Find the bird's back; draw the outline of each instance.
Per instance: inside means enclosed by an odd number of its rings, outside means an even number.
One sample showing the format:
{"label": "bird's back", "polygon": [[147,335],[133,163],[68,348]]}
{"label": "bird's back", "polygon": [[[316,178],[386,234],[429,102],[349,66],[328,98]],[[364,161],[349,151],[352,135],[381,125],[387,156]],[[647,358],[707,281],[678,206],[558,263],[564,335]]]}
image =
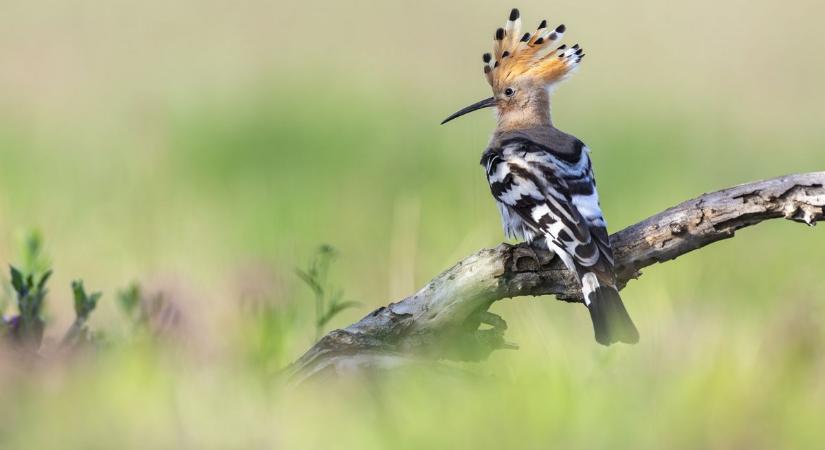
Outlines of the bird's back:
{"label": "bird's back", "polygon": [[502,147],[511,142],[518,141],[526,141],[547,148],[555,156],[569,162],[574,161],[578,161],[584,146],[581,140],[570,134],[564,132],[552,126],[540,126],[522,129],[500,131],[499,129],[495,132],[488,147],[492,148],[497,147]]}

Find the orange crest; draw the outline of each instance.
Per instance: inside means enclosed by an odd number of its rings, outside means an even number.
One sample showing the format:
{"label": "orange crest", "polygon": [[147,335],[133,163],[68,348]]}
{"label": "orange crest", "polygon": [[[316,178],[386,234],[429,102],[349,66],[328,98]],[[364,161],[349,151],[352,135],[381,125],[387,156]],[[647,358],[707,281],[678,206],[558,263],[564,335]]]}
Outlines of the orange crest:
{"label": "orange crest", "polygon": [[520,77],[529,77],[539,84],[549,85],[562,80],[576,69],[584,55],[578,44],[569,48],[565,45],[557,46],[566,30],[565,25],[560,25],[553,30],[547,29],[547,21],[543,19],[534,33],[521,33],[521,21],[518,9],[513,9],[504,28],[497,29],[494,38],[493,54],[487,53],[483,54],[484,72],[489,84],[497,91]]}

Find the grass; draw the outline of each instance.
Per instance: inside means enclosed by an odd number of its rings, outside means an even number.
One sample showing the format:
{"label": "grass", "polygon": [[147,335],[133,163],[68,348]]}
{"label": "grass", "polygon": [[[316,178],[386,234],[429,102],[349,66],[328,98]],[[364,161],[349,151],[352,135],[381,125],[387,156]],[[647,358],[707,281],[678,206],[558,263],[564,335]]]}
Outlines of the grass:
{"label": "grass", "polygon": [[[477,162],[489,134],[490,116],[481,113],[445,127],[436,125],[446,114],[486,93],[481,78],[466,80],[478,68],[460,58],[482,35],[459,34],[444,17],[458,17],[460,29],[476,29],[487,7],[460,15],[456,5],[445,6],[443,17],[430,17],[435,4],[389,5],[374,14],[403,15],[401,35],[389,33],[386,17],[375,24],[388,38],[366,51],[361,28],[313,53],[302,40],[271,49],[280,33],[254,15],[260,4],[202,24],[192,15],[157,24],[157,33],[95,22],[76,29],[69,10],[45,19],[57,37],[45,46],[63,76],[13,79],[5,72],[0,116],[0,254],[5,263],[33,267],[20,252],[20,229],[42,229],[48,261],[35,269],[54,268],[43,316],[46,323],[43,357],[24,363],[6,348],[0,356],[0,448],[501,448],[814,448],[819,445],[825,392],[822,231],[780,221],[766,223],[667,264],[650,267],[622,293],[643,337],[638,346],[605,349],[595,346],[586,309],[545,298],[502,301],[492,309],[509,321],[508,337],[522,349],[494,354],[487,363],[458,365],[463,375],[427,367],[386,377],[346,378],[287,390],[276,374],[313,342],[319,321],[316,295],[294,272],[307,267],[320,243],[330,243],[338,255],[324,283],[362,303],[322,322],[323,331],[348,324],[378,306],[405,296],[465,255],[502,240],[498,218]],[[628,23],[576,2],[558,5],[579,20],[592,64],[557,93],[553,107],[557,125],[580,136],[592,149],[604,211],[614,231],[702,192],[792,172],[821,170],[818,77],[823,68],[802,56],[822,38],[794,7],[776,12],[762,2],[740,13],[733,5],[714,5],[714,21],[687,20],[705,15],[710,3],[682,5],[669,35],[654,12],[665,6],[630,2],[623,14],[639,18],[633,35],[658,37],[659,57],[622,54],[628,43],[618,38]],[[103,293],[87,323],[97,343],[69,355],[53,351],[76,316],[71,281],[79,278]],[[691,54],[691,61],[676,60],[685,36],[713,36],[708,27],[724,19],[739,25],[718,43],[724,51]],[[747,57],[756,30],[769,29],[768,19],[800,39],[794,46],[784,37],[759,44],[763,53],[794,52],[780,68]],[[336,5],[335,15],[308,12],[321,28],[365,12]],[[27,67],[39,67],[18,40],[3,40]],[[412,23],[433,22],[433,33],[413,42]],[[168,17],[149,8],[130,11],[138,18]],[[203,17],[221,17],[219,5],[209,3]],[[41,35],[23,19],[23,36]],[[8,297],[5,315],[16,314],[13,297]],[[444,67],[438,78],[426,69]]]}
{"label": "grass", "polygon": [[[481,127],[481,119],[446,131],[403,115],[382,119],[391,133],[382,137],[367,132],[380,113],[373,110],[355,111],[344,124],[316,134],[316,116],[299,111],[284,117],[281,103],[263,101],[231,113],[227,106],[175,119],[171,141],[175,148],[144,193],[113,186],[115,197],[126,195],[134,211],[126,217],[103,214],[108,223],[97,246],[125,245],[132,260],[156,253],[150,260],[182,258],[192,266],[159,284],[149,279],[141,297],[150,316],[140,331],[104,296],[90,325],[104,337],[96,350],[67,360],[46,359],[35,369],[23,370],[6,356],[0,376],[4,384],[0,441],[4,448],[97,448],[124,447],[258,448],[265,446],[296,448],[547,447],[731,448],[810,448],[821,438],[814,425],[823,412],[822,314],[817,299],[823,288],[820,262],[810,254],[820,237],[816,231],[790,223],[768,223],[672,263],[650,268],[623,292],[644,338],[638,346],[601,349],[593,345],[585,309],[546,299],[505,301],[493,308],[510,322],[509,338],[521,344],[521,351],[496,353],[487,363],[462,366],[469,374],[456,377],[430,368],[377,379],[347,379],[290,390],[281,385],[275,374],[310,344],[316,324],[314,301],[292,269],[308,262],[317,243],[327,240],[341,249],[329,281],[366,304],[323,324],[325,329],[345,324],[391,298],[393,265],[405,262],[413,288],[470,251],[499,241],[498,225],[464,129]],[[679,131],[680,118],[635,116],[620,124],[589,130],[608,218],[619,227],[687,197],[738,181],[778,174],[779,154],[769,161],[770,140],[748,151],[765,155],[742,177],[704,170],[717,148],[694,146],[693,130]],[[39,185],[26,193],[38,214],[61,214],[38,203],[58,187]],[[48,244],[59,273],[67,246],[63,227],[46,226],[60,236]],[[97,267],[100,247],[84,258],[95,279],[121,271]],[[161,190],[171,192],[165,201],[146,205],[136,199],[158,196]],[[719,146],[737,151],[736,139],[722,134]],[[412,214],[419,217],[411,229],[394,223]],[[110,284],[121,286],[143,274],[137,271]],[[82,199],[96,183],[72,188]],[[78,165],[84,176],[110,176]],[[195,219],[209,219],[187,237]],[[192,241],[206,246],[188,255]],[[161,225],[170,236],[158,236],[153,227]],[[59,312],[58,298],[46,306]],[[126,238],[121,227],[138,232]],[[106,207],[89,201],[86,209]],[[586,119],[605,123],[600,114]]]}

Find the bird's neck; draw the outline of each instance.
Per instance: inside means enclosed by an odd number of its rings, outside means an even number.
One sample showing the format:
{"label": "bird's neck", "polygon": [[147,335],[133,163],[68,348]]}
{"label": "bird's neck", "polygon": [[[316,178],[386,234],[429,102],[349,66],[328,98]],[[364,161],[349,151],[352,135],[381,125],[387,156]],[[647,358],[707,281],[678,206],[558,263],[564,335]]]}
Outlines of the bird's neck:
{"label": "bird's neck", "polygon": [[507,108],[503,108],[498,111],[497,132],[500,133],[521,130],[523,129],[548,128],[552,127],[549,93],[543,89],[534,93],[522,104]]}

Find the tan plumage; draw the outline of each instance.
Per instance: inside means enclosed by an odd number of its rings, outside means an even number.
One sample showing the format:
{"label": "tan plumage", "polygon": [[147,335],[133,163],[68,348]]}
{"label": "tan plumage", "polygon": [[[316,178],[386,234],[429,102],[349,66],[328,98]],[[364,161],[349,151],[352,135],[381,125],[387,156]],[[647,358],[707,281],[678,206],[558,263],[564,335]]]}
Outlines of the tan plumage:
{"label": "tan plumage", "polygon": [[489,84],[497,91],[517,78],[529,78],[537,84],[548,85],[563,79],[576,68],[584,55],[578,44],[570,49],[565,46],[557,47],[566,29],[565,25],[560,25],[554,29],[547,28],[547,21],[542,21],[534,33],[522,34],[520,12],[514,8],[504,28],[497,29],[494,36],[494,45],[491,59],[485,58],[485,75]]}

